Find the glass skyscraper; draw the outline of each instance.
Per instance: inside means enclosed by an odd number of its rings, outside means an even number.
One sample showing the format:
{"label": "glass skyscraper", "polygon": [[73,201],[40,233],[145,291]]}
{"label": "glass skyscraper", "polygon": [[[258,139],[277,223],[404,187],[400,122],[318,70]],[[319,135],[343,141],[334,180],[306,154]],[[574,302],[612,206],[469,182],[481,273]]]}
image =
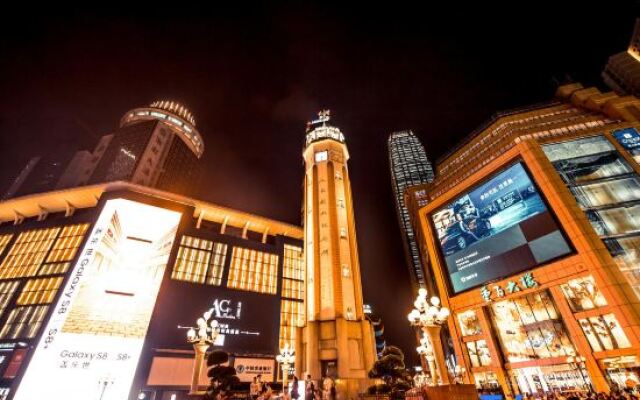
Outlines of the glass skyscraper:
{"label": "glass skyscraper", "polygon": [[400,227],[403,237],[403,242],[413,288],[427,287],[419,250],[416,243],[409,212],[405,204],[404,197],[405,190],[410,187],[431,182],[434,178],[433,168],[427,157],[424,147],[411,130],[392,133],[389,137],[388,142],[389,157],[392,185],[396,202],[396,209]]}

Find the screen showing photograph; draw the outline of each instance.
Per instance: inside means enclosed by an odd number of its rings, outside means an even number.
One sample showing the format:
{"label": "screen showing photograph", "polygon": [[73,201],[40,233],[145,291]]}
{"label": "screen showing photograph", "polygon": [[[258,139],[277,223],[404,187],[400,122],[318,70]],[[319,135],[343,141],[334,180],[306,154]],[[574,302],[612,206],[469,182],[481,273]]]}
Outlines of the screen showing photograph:
{"label": "screen showing photograph", "polygon": [[572,251],[540,195],[537,188],[521,163],[517,163],[491,178],[478,187],[470,191],[448,204],[431,215],[448,272],[453,293],[458,293],[481,285],[492,280],[505,277],[567,254]]}

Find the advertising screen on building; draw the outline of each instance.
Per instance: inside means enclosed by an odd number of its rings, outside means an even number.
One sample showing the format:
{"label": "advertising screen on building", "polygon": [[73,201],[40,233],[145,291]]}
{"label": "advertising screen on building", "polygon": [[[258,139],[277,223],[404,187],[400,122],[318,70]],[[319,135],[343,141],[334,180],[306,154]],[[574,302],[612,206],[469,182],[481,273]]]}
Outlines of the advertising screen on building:
{"label": "advertising screen on building", "polygon": [[431,218],[437,232],[440,246],[448,271],[452,293],[458,293],[478,286],[495,279],[502,278],[570,253],[572,251],[530,177],[521,163],[517,163],[489,179],[478,187],[466,193],[432,214]]}
{"label": "advertising screen on building", "polygon": [[93,399],[120,400],[128,398],[134,376],[180,217],[179,213],[123,199],[116,199],[107,201],[83,249],[31,359],[15,397],[16,400],[32,400],[45,396],[52,399],[79,400]]}
{"label": "advertising screen on building", "polygon": [[[147,339],[150,347],[156,348],[189,350],[193,347],[185,341],[187,330],[179,330],[178,326],[186,327],[195,325],[196,321],[207,310],[212,310],[211,319],[217,320],[221,329],[221,334],[214,346],[235,355],[272,355],[277,353],[280,312],[280,300],[278,296],[247,291],[235,290],[218,286],[198,285],[173,280],[162,290],[166,290],[159,300],[151,324],[151,330],[155,333]],[[187,308],[186,303],[177,300],[189,298]]]}
{"label": "advertising screen on building", "polygon": [[640,162],[640,135],[636,129],[632,128],[627,128],[619,130],[613,132],[613,136],[615,137],[619,144],[623,146],[629,153],[633,157],[636,162]]}

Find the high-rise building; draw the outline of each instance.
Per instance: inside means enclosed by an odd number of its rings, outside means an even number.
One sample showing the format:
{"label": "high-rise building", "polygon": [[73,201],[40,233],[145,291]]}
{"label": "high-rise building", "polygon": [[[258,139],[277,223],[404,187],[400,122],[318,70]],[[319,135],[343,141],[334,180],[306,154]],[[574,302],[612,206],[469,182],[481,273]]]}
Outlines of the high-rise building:
{"label": "high-rise building", "polygon": [[374,313],[370,305],[366,304],[364,306],[364,313],[366,318],[370,321],[373,328],[376,346],[376,352],[378,357],[380,357],[382,352],[386,346],[386,342],[384,334],[384,324],[381,317]]}
{"label": "high-rise building", "polygon": [[[419,246],[427,255],[442,302],[452,312],[447,322],[458,364],[466,368],[465,382],[504,391],[507,399],[519,394],[561,390],[567,387],[603,391],[639,382],[640,349],[640,166],[640,138],[640,100],[574,84],[558,87],[555,101],[496,115],[437,162],[434,182],[410,189],[408,199]],[[429,200],[421,203],[411,193]]]}
{"label": "high-rise building", "polygon": [[610,57],[602,74],[605,83],[613,90],[622,95],[627,94],[636,96],[640,96],[640,19],[637,19],[635,25],[631,40],[627,50],[616,54]]}
{"label": "high-rise building", "polygon": [[298,340],[296,370],[309,373],[315,380],[327,375],[338,379],[338,391],[349,397],[354,397],[358,390],[363,390],[366,383],[367,373],[375,359],[375,345],[371,323],[364,317],[361,275],[356,237],[353,202],[347,164],[349,157],[343,133],[337,128],[329,124],[329,111],[320,112],[318,119],[309,123],[303,155],[305,167],[303,218],[304,240],[307,274],[307,319],[305,327],[301,329],[301,340]]}
{"label": "high-rise building", "polygon": [[[194,326],[205,311],[210,310],[220,325],[221,335],[214,346],[230,353],[240,378],[246,385],[259,373],[264,381],[275,382],[278,369],[275,357],[286,343],[295,348],[295,330],[304,324],[304,263],[301,227],[242,212],[173,193],[121,181],[59,190],[13,198],[0,203],[0,399],[29,400],[40,397],[44,390],[51,399],[88,399],[119,400],[186,399],[192,379],[194,360],[193,346],[187,342],[187,332],[177,326]],[[200,377],[201,391],[209,384],[205,372]]]}
{"label": "high-rise building", "polygon": [[11,184],[0,200],[53,190],[58,187],[59,182],[68,171],[70,166],[76,158],[76,154],[81,154],[81,152],[76,153],[62,152],[63,153],[49,154],[43,156],[31,157]]}
{"label": "high-rise building", "polygon": [[392,133],[389,137],[388,142],[389,159],[392,187],[394,192],[398,220],[403,238],[403,243],[413,289],[417,292],[419,288],[431,288],[431,284],[427,280],[420,256],[420,252],[417,246],[409,212],[405,202],[405,191],[410,187],[431,182],[434,178],[432,166],[420,141],[411,130]]}
{"label": "high-rise building", "polygon": [[107,135],[102,136],[92,153],[84,149],[72,154],[55,154],[32,157],[3,195],[2,200],[23,195],[98,183],[118,181],[127,181],[146,186],[183,194],[192,194],[197,191],[200,168],[198,162],[204,151],[204,145],[193,116],[185,107],[177,103],[168,101],[157,101],[147,107],[137,108],[129,111],[122,117],[119,128]]}
{"label": "high-rise building", "polygon": [[189,111],[178,103],[166,101],[153,102],[149,107],[137,108],[126,113],[120,121],[120,127],[101,142],[94,153],[102,153],[96,157],[95,164],[89,167],[91,171],[87,183],[95,183],[124,180],[143,185],[179,193],[195,191],[198,177],[198,167],[197,162],[204,152],[204,144],[200,135],[195,126],[195,119]]}

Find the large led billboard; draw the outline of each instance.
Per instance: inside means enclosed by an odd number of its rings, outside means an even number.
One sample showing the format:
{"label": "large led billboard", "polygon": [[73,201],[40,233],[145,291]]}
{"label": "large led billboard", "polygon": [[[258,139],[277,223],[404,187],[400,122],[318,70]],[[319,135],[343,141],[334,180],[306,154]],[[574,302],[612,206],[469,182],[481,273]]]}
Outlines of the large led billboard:
{"label": "large led billboard", "polygon": [[454,294],[482,285],[489,281],[505,277],[567,254],[572,251],[564,236],[539,193],[538,189],[521,163],[516,163],[433,213],[431,218],[437,233],[441,252],[448,270],[450,288]]}
{"label": "large led billboard", "polygon": [[[277,353],[280,313],[280,296],[265,294],[248,291],[234,290],[219,286],[199,285],[171,280],[168,285],[163,287],[164,294],[159,298],[155,313],[152,319],[150,330],[155,333],[148,338],[148,346],[154,348],[191,350],[192,346],[186,340],[186,330],[179,330],[178,326],[193,326],[206,310],[212,310],[211,318],[217,320],[221,327],[221,334],[214,346],[236,355],[272,355]],[[184,301],[176,301],[176,299],[188,299],[188,304]]]}
{"label": "large led billboard", "polygon": [[107,201],[76,263],[38,343],[15,396],[15,400],[34,400],[45,396],[52,399],[79,400],[93,399],[120,400],[128,398],[140,355],[180,217],[180,213],[123,199],[116,199]]}

